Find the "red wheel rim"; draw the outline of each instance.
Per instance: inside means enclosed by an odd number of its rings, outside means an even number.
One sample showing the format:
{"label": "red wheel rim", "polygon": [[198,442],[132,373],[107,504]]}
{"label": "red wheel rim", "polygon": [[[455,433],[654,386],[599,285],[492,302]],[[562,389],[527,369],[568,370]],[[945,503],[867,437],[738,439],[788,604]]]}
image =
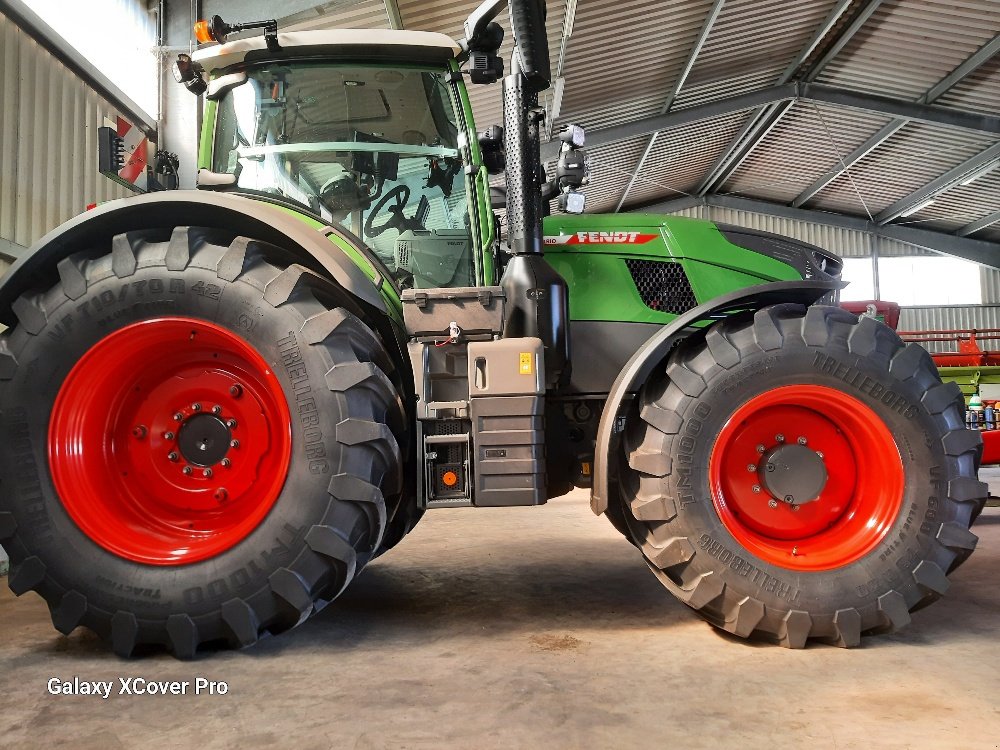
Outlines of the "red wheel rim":
{"label": "red wheel rim", "polygon": [[133,324],[112,333],[93,346],[70,371],[56,399],[49,428],[48,455],[55,488],[71,518],[92,541],[122,558],[153,565],[181,565],[211,558],[243,541],[269,513],[286,480],[291,452],[291,420],[283,390],[269,365],[246,341],[226,329],[204,321],[182,318],[161,318]]}
{"label": "red wheel rim", "polygon": [[[873,410],[859,400],[834,388],[815,385],[788,385],[755,396],[738,408],[722,429],[714,445],[709,466],[709,479],[714,506],[727,529],[747,550],[766,561],[785,568],[806,571],[827,570],[848,565],[870,553],[885,536],[902,509],[904,474],[900,453],[886,424]],[[803,473],[807,482],[819,478],[817,464],[826,475],[814,497],[781,496],[774,469]]]}

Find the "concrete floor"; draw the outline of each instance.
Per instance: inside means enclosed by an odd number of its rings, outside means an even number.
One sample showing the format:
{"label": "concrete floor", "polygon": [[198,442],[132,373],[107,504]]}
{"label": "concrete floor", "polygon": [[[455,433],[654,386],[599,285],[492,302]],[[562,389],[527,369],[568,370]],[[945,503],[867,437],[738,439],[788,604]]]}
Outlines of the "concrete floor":
{"label": "concrete floor", "polygon": [[[370,567],[342,599],[301,628],[243,653],[222,653],[184,664],[165,656],[122,662],[87,633],[58,636],[37,596],[14,600],[4,585],[0,598],[0,748],[285,748],[683,748],[1000,748],[1000,594],[996,583],[1000,558],[1000,508],[987,509],[979,525],[980,549],[957,575],[948,598],[915,616],[913,624],[901,634],[865,640],[859,651],[817,646],[800,651],[748,644],[720,635],[662,589],[636,553],[604,520],[592,517],[582,492],[540,508],[433,511],[400,547]],[[160,680],[227,680],[230,693],[221,697],[54,697],[45,692],[48,678],[93,680],[138,676]]]}

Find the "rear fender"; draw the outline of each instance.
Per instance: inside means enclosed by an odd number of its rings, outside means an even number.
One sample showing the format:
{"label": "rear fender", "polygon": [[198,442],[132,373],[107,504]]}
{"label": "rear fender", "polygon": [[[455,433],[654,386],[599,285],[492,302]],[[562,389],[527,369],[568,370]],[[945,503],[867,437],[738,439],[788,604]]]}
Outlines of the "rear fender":
{"label": "rear fender", "polygon": [[388,313],[386,304],[379,292],[380,283],[389,283],[378,276],[374,282],[336,245],[325,235],[339,231],[334,228],[318,231],[267,202],[202,191],[170,191],[113,201],[78,216],[44,236],[11,267],[0,285],[0,322],[11,327],[16,321],[12,308],[14,301],[23,293],[50,285],[55,277],[57,262],[76,252],[103,245],[109,247],[114,236],[124,232],[163,227],[194,226],[225,230],[277,246],[287,253],[289,262],[302,265],[330,279],[369,308],[384,314]]}
{"label": "rear fender", "polygon": [[838,281],[813,280],[775,282],[749,287],[718,297],[681,315],[650,338],[630,359],[612,386],[598,428],[594,461],[591,506],[595,514],[601,515],[607,510],[611,489],[609,478],[609,464],[618,447],[619,439],[618,422],[623,403],[629,394],[637,392],[653,371],[665,360],[676,341],[695,323],[743,310],[757,310],[770,305],[781,303],[813,304],[824,295],[841,288],[846,285]]}

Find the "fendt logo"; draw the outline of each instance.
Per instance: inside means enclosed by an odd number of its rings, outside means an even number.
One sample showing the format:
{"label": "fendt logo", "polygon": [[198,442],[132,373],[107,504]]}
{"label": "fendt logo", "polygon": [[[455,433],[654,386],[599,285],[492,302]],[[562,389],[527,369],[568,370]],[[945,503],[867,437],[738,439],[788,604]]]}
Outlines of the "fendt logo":
{"label": "fendt logo", "polygon": [[593,232],[578,232],[574,234],[551,236],[544,236],[544,242],[549,245],[568,244],[644,244],[657,238],[657,234],[645,234],[633,231],[621,231],[601,232],[595,231]]}

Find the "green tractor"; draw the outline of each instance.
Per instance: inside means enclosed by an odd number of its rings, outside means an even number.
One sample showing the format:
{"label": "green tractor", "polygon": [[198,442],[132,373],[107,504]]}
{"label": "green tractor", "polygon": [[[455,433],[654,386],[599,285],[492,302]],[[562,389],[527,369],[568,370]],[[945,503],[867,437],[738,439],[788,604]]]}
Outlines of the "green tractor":
{"label": "green tractor", "polygon": [[[48,233],[11,269],[0,288],[0,450],[0,542],[11,558],[10,588],[43,596],[60,633],[89,627],[122,655],[163,646],[182,659],[217,646],[243,647],[299,624],[338,596],[368,563],[400,542],[429,508],[539,505],[576,487],[590,488],[592,504],[635,546],[667,589],[718,628],[794,648],[814,640],[855,647],[863,634],[892,631],[948,589],[947,575],[971,554],[978,538],[969,531],[988,493],[976,477],[981,437],[965,429],[960,391],[941,381],[929,355],[880,323],[836,308],[841,262],[826,251],[783,237],[696,220],[644,214],[580,216],[587,173],[581,128],[566,128],[554,168],[542,169],[538,95],[550,82],[542,3],[509,0],[516,49],[505,73],[496,18],[508,2],[487,0],[469,19],[460,43],[440,34],[404,31],[278,31],[276,23],[200,23],[202,48],[177,60],[176,79],[205,100],[197,191],[163,191],[105,204]],[[476,133],[465,80],[478,85],[503,81],[504,123]],[[504,172],[507,190],[491,189],[490,175]],[[264,33],[227,41],[227,35],[253,27]]]}

